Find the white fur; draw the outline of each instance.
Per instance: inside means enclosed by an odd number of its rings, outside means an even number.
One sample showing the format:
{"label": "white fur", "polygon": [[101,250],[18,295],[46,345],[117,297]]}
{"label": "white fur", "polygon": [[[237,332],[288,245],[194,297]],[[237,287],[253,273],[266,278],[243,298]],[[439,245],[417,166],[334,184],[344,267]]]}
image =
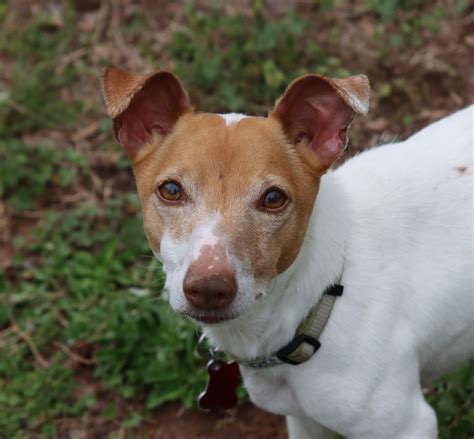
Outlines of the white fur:
{"label": "white fur", "polygon": [[[298,366],[285,365],[259,370],[242,367],[244,382],[254,403],[272,412],[289,415],[289,435],[296,439],[329,437],[326,428],[352,438],[406,438],[414,439],[435,438],[437,429],[434,412],[424,400],[420,386],[474,355],[473,234],[473,189],[472,184],[473,106],[433,124],[404,142],[382,146],[360,154],[323,178],[305,241],[299,255],[288,271],[275,278],[274,290],[237,319],[218,325],[205,327],[205,332],[212,343],[234,355],[248,358],[272,353],[292,338],[298,325],[326,287],[333,282],[341,282],[345,287],[343,296],[337,300],[321,339],[322,347],[308,362]],[[168,251],[181,251],[179,246]]]}
{"label": "white fur", "polygon": [[366,95],[368,96],[357,96],[356,94],[352,93],[348,93],[346,96],[352,108],[354,109],[359,113],[364,115],[368,113],[369,107],[369,94]]}
{"label": "white fur", "polygon": [[225,121],[227,126],[236,123],[245,118],[248,118],[249,116],[239,113],[227,113],[225,114],[219,114]]}
{"label": "white fur", "polygon": [[217,244],[219,240],[215,233],[215,227],[219,220],[218,215],[211,215],[203,218],[203,221],[196,227],[192,231],[189,236],[184,236],[178,240],[172,238],[166,229],[161,242],[160,250],[163,263],[163,269],[166,274],[165,292],[167,291],[172,308],[180,313],[187,308],[187,302],[182,289],[183,281],[187,271],[192,262],[196,260],[204,246],[213,246]]}
{"label": "white fur", "polygon": [[[156,255],[163,263],[163,270],[166,274],[166,280],[164,290],[171,306],[175,311],[186,314],[191,310],[183,291],[183,285],[184,279],[190,265],[197,260],[205,246],[214,246],[218,244],[224,246],[227,258],[235,272],[236,280],[239,287],[239,293],[228,310],[228,316],[238,315],[254,301],[256,294],[260,294],[261,288],[249,274],[240,260],[233,255],[231,250],[227,245],[225,237],[217,235],[216,230],[221,220],[220,214],[203,214],[201,223],[194,228],[189,235],[183,236],[179,239],[173,239],[169,231],[165,230],[161,242],[160,249],[161,253]],[[218,260],[220,256],[216,255],[213,260]],[[211,264],[208,269],[212,268]]]}

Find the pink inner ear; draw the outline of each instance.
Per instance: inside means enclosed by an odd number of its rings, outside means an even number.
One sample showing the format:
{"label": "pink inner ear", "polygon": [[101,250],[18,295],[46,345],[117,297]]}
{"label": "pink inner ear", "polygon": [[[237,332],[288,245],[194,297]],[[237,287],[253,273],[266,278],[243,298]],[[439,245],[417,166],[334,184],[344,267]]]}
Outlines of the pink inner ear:
{"label": "pink inner ear", "polygon": [[153,134],[164,135],[168,134],[177,120],[183,112],[190,108],[187,98],[177,80],[167,72],[165,76],[157,76],[149,80],[145,85],[134,97],[125,111],[113,120],[114,131],[118,140],[127,150],[131,155],[135,154],[142,146],[152,138]]}
{"label": "pink inner ear", "polygon": [[281,120],[292,142],[298,143],[303,140],[307,141],[309,146],[317,155],[322,165],[328,167],[336,160],[346,145],[347,129],[354,116],[354,111],[338,94],[333,87],[322,79],[312,77],[290,88],[276,108],[275,113]]}
{"label": "pink inner ear", "polygon": [[308,128],[310,142],[309,147],[316,152],[321,163],[325,166],[330,166],[335,159],[340,155],[346,145],[347,137],[347,129],[354,116],[354,112],[334,90],[330,87],[324,92],[314,95],[307,99],[308,105],[304,105],[299,111],[306,113],[304,119]]}

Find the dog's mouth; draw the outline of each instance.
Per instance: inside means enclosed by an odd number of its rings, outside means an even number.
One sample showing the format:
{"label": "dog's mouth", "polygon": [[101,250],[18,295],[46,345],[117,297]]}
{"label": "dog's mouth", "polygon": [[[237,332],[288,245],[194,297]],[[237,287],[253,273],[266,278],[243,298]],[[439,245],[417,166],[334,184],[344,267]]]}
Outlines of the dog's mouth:
{"label": "dog's mouth", "polygon": [[237,313],[224,312],[220,310],[211,310],[205,311],[188,309],[180,313],[195,321],[206,324],[212,324],[212,325],[226,322],[227,321],[232,320],[238,317]]}

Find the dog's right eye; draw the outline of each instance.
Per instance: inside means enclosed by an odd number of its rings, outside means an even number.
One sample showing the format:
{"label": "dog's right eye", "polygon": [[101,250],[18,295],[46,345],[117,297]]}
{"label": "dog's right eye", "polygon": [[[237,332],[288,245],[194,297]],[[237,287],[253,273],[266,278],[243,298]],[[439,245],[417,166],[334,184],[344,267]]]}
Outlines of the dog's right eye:
{"label": "dog's right eye", "polygon": [[183,197],[183,191],[180,184],[174,181],[167,181],[158,186],[157,192],[160,198],[164,201],[170,203],[181,201]]}

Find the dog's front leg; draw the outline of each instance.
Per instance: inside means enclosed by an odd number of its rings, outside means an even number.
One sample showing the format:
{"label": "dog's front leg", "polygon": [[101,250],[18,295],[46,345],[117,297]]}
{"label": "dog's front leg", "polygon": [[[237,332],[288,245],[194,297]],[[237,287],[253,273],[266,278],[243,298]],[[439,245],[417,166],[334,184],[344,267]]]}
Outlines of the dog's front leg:
{"label": "dog's front leg", "polygon": [[333,433],[311,419],[307,417],[286,416],[288,435],[289,439],[330,439],[334,437]]}

